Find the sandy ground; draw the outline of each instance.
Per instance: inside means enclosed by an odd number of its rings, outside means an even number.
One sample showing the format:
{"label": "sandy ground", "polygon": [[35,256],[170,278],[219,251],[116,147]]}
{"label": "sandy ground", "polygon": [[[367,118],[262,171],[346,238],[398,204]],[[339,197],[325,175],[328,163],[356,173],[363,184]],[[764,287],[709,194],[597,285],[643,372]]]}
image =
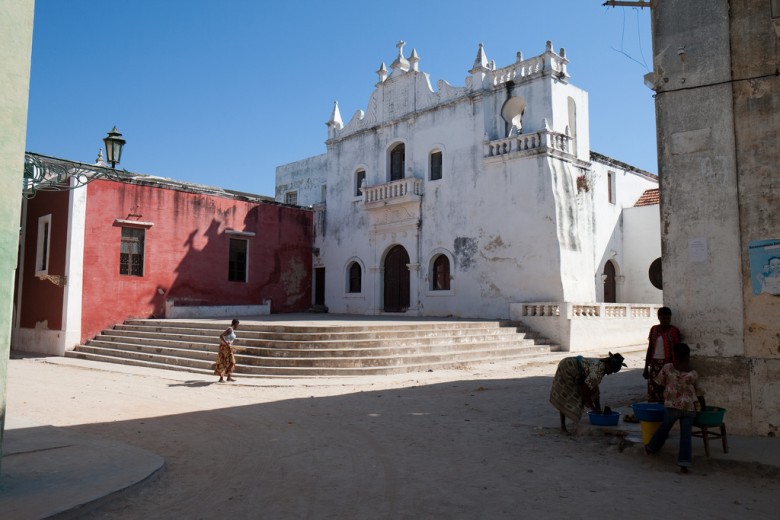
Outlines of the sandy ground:
{"label": "sandy ground", "polygon": [[[7,415],[35,424],[49,424],[143,448],[166,458],[166,467],[154,478],[101,505],[84,517],[92,519],[202,519],[218,516],[271,519],[481,519],[522,518],[651,518],[668,514],[683,518],[777,518],[780,503],[779,480],[705,460],[700,443],[695,443],[693,474],[676,474],[676,442],[670,442],[659,457],[646,457],[640,445],[631,445],[586,426],[578,437],[565,437],[558,432],[558,413],[547,402],[555,361],[528,366],[513,362],[478,365],[465,369],[379,377],[318,380],[239,380],[232,384],[216,384],[215,378],[158,370],[112,371],[49,363],[42,359],[15,359],[10,361]],[[644,398],[644,382],[639,369],[625,369],[602,382],[602,403],[618,409]],[[630,367],[641,366],[641,354],[626,355]]]}

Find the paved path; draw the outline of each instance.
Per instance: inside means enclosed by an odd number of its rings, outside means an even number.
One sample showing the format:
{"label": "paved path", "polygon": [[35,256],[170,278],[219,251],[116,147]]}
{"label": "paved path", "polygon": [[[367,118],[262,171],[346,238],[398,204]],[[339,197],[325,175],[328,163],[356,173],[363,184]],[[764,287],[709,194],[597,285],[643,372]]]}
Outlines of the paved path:
{"label": "paved path", "polygon": [[[776,518],[780,505],[778,471],[780,460],[777,439],[730,437],[732,452],[724,455],[715,443],[712,458],[705,458],[701,441],[694,439],[694,472],[686,477],[675,472],[676,443],[672,438],[660,457],[646,457],[640,446],[586,425],[578,437],[564,437],[557,432],[558,414],[546,401],[558,356],[532,365],[507,362],[474,366],[469,369],[375,377],[305,380],[240,380],[235,384],[217,384],[213,378],[169,371],[108,365],[61,358],[11,360],[9,368],[7,424],[11,436],[20,428],[58,427],[68,434],[164,457],[166,466],[147,481],[74,513],[74,517],[102,519],[169,518],[368,519],[463,519],[595,517],[608,518],[655,518],[660,514],[691,518]],[[602,402],[622,411],[644,396],[640,351],[626,354],[630,368],[603,380]],[[29,499],[3,492],[0,508]],[[83,486],[92,486],[102,472],[82,478]],[[35,518],[20,508],[8,518]],[[120,474],[135,463],[118,462],[114,470]],[[51,466],[39,460],[39,476],[45,476]],[[49,490],[41,489],[36,502],[48,501]],[[638,433],[633,424],[629,439]]]}

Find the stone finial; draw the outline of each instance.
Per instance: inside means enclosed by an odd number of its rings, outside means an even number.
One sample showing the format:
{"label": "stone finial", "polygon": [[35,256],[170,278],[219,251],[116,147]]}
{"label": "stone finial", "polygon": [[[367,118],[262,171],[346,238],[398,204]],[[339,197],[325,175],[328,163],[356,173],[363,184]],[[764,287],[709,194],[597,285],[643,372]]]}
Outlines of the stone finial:
{"label": "stone finial", "polygon": [[384,62],[382,62],[379,69],[375,72],[378,74],[379,79],[379,83],[380,83],[384,82],[387,78],[388,74],[388,70]]}
{"label": "stone finial", "polygon": [[401,72],[405,72],[409,70],[410,66],[409,62],[403,55],[403,48],[406,43],[402,40],[395,45],[398,49],[398,55],[391,65],[392,71],[391,75],[395,75]]}
{"label": "stone finial", "polygon": [[546,43],[546,52],[553,52],[553,44],[551,40],[548,40]]}
{"label": "stone finial", "polygon": [[488,67],[491,70],[496,70],[496,67],[495,60],[490,60]]}
{"label": "stone finial", "polygon": [[326,123],[328,127],[337,129],[339,130],[343,128],[343,123],[338,105],[338,101],[334,101],[334,105],[332,113],[330,118],[328,122]]}
{"label": "stone finial", "polygon": [[523,61],[523,55],[522,51],[518,51],[516,54],[517,60],[518,63]]}
{"label": "stone finial", "polygon": [[566,56],[566,53],[565,48],[562,47],[560,50],[559,55],[563,58],[567,57]]}
{"label": "stone finial", "polygon": [[410,55],[409,60],[408,60],[411,65],[411,70],[415,71],[419,71],[419,62],[420,60],[416,50],[416,48],[413,48],[412,54]]}
{"label": "stone finial", "polygon": [[547,118],[543,118],[542,127],[543,125],[544,130],[549,131],[551,130],[548,119]]}
{"label": "stone finial", "polygon": [[483,43],[479,43],[478,51],[472,68],[469,73],[473,74],[477,72],[490,70],[488,68],[488,60],[485,52]]}
{"label": "stone finial", "polygon": [[96,161],[95,165],[98,166],[107,166],[107,165],[104,160],[102,148],[99,148],[99,152]]}

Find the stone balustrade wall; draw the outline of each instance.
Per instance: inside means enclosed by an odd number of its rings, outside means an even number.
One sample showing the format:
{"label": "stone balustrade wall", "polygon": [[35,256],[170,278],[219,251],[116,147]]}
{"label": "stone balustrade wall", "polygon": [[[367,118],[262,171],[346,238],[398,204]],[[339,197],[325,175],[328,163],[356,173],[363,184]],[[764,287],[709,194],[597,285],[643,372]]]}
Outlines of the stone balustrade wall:
{"label": "stone balustrade wall", "polygon": [[544,130],[538,132],[520,135],[492,141],[485,143],[485,148],[484,153],[485,157],[492,157],[504,155],[512,153],[521,152],[543,148],[569,153],[571,137],[566,135],[548,130]]}
{"label": "stone balustrade wall", "polygon": [[574,302],[533,302],[510,304],[510,315],[511,319],[523,322],[534,330],[561,345],[564,350],[577,351],[618,348],[624,346],[634,346],[646,343],[650,326],[657,324],[657,312],[661,305],[655,304],[626,303]]}
{"label": "stone balustrade wall", "polygon": [[409,195],[421,195],[423,190],[423,183],[421,179],[413,178],[406,178],[374,186],[361,188],[364,203],[368,203],[384,201]]}

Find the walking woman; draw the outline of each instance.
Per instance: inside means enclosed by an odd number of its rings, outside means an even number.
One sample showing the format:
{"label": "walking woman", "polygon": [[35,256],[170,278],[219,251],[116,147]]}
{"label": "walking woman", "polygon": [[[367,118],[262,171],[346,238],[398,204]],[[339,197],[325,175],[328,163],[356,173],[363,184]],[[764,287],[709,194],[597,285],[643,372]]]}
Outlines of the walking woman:
{"label": "walking woman", "polygon": [[232,373],[235,369],[236,363],[234,351],[232,345],[236,338],[235,330],[239,328],[239,320],[234,319],[229,327],[219,336],[220,340],[219,351],[215,369],[215,374],[220,376],[219,382],[224,382],[225,378],[230,382],[236,381],[232,377]]}

